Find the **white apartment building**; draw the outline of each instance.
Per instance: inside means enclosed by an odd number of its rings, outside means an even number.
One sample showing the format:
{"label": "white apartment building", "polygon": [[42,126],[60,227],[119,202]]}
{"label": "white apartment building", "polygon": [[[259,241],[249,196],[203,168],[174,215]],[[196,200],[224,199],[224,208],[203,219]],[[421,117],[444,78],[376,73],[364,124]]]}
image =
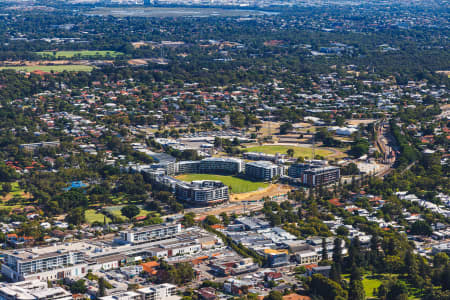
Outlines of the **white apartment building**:
{"label": "white apartment building", "polygon": [[49,252],[36,253],[31,249],[25,250],[20,250],[10,251],[5,253],[4,263],[2,264],[1,271],[2,273],[13,281],[31,280],[35,279],[42,280],[51,280],[60,279],[68,277],[73,278],[79,278],[84,276],[87,272],[87,264],[84,262],[83,253],[79,251],[64,251],[60,250]]}
{"label": "white apartment building", "polygon": [[55,287],[49,288],[47,282],[38,280],[34,280],[30,281],[26,281],[14,283],[0,283],[0,300],[72,300],[72,294],[60,287]]}
{"label": "white apartment building", "polygon": [[176,286],[172,284],[164,283],[166,284],[154,285],[133,291],[122,292],[108,296],[100,297],[99,300],[170,300],[174,300],[180,298],[176,296]]}
{"label": "white apartment building", "polygon": [[304,250],[306,251],[302,251],[298,252],[295,254],[296,258],[300,265],[305,265],[318,263],[321,259],[321,255],[314,251],[310,250]]}
{"label": "white apartment building", "polygon": [[119,233],[121,241],[125,243],[130,243],[135,244],[148,242],[160,240],[165,239],[172,237],[181,232],[181,224],[169,224],[167,225],[159,225],[149,226],[122,231]]}

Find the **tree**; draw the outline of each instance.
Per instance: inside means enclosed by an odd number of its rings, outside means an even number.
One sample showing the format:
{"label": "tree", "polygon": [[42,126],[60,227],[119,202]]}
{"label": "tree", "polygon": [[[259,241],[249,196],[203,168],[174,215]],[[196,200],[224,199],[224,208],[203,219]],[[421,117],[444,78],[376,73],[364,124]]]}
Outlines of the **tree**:
{"label": "tree", "polygon": [[283,294],[281,292],[277,291],[270,291],[269,295],[265,296],[264,299],[265,300],[282,300],[283,298]]}
{"label": "tree", "polygon": [[410,233],[414,235],[424,235],[429,236],[432,234],[433,230],[431,226],[425,221],[421,220],[418,220],[411,225]]}
{"label": "tree", "polygon": [[361,271],[355,266],[357,265],[353,265],[351,275],[350,282],[349,295],[348,300],[364,300],[365,298],[365,293],[364,288],[362,282]]}
{"label": "tree", "polygon": [[349,153],[355,157],[360,157],[368,153],[369,149],[369,144],[367,141],[363,140],[358,140],[352,145],[350,150]]}
{"label": "tree", "polygon": [[129,205],[122,207],[121,211],[122,215],[126,216],[129,220],[131,220],[140,213],[140,209],[135,205]]}
{"label": "tree", "polygon": [[440,268],[446,266],[449,262],[449,258],[447,254],[443,252],[440,252],[435,255],[433,259],[433,266],[436,268]]}
{"label": "tree", "polygon": [[85,211],[83,207],[78,207],[69,211],[66,217],[66,221],[70,224],[78,226],[79,225],[86,222],[85,213]]}
{"label": "tree", "polygon": [[360,244],[359,237],[355,237],[351,242],[348,252],[349,254],[347,258],[348,258],[348,262],[347,267],[351,267],[353,264],[360,265],[362,260],[361,246]]}
{"label": "tree", "polygon": [[341,243],[342,245],[342,241],[340,238],[336,238],[334,241],[333,256],[333,262],[341,267],[342,265],[342,261],[343,257],[342,252],[342,248]]}
{"label": "tree", "polygon": [[228,214],[226,212],[222,212],[220,215],[221,219],[222,219],[222,223],[226,226],[228,226],[230,222],[230,220]]}
{"label": "tree", "polygon": [[386,297],[386,299],[392,300],[403,299],[408,299],[408,289],[406,285],[403,281],[395,280],[395,281],[389,284],[389,288]]}
{"label": "tree", "polygon": [[311,277],[311,281],[309,286],[311,294],[320,296],[324,299],[347,299],[347,292],[337,283],[332,280],[327,278],[320,274],[315,274]]}
{"label": "tree", "polygon": [[291,157],[295,156],[294,155],[294,150],[292,148],[288,148],[290,149],[287,149],[287,155]]}
{"label": "tree", "polygon": [[212,215],[208,215],[205,219],[204,222],[205,224],[210,225],[215,225],[220,223],[220,221],[216,216]]}
{"label": "tree", "polygon": [[84,294],[87,290],[86,286],[85,285],[85,280],[81,279],[77,281],[76,281],[70,286],[70,290],[72,294]]}
{"label": "tree", "polygon": [[328,254],[327,247],[326,238],[322,238],[322,261],[324,261],[328,259]]}
{"label": "tree", "polygon": [[3,184],[2,185],[2,191],[5,193],[3,194],[7,194],[10,193],[12,189],[12,185],[8,182]]}
{"label": "tree", "polygon": [[293,129],[293,127],[292,123],[285,123],[281,124],[279,128],[280,132],[280,134],[285,134],[289,131]]}
{"label": "tree", "polygon": [[106,295],[106,280],[102,277],[100,277],[98,281],[98,283],[99,285],[97,298],[100,297],[102,297]]}
{"label": "tree", "polygon": [[342,279],[341,278],[341,265],[333,262],[332,267],[331,265],[330,275],[330,279],[339,283]]}
{"label": "tree", "polygon": [[187,228],[187,227],[191,227],[195,225],[195,214],[193,213],[189,213],[185,214],[182,220],[182,224]]}
{"label": "tree", "polygon": [[349,233],[349,229],[347,227],[343,226],[339,226],[336,230],[336,234],[340,236],[348,236]]}

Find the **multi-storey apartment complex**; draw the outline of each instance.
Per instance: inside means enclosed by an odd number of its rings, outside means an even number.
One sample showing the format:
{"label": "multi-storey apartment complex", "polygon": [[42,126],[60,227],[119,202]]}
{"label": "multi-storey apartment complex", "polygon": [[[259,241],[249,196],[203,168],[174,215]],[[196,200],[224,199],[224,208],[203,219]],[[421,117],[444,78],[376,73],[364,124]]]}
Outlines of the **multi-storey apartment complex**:
{"label": "multi-storey apartment complex", "polygon": [[258,161],[262,160],[263,161],[271,161],[276,163],[280,160],[284,159],[286,156],[285,154],[281,154],[277,153],[276,155],[259,152],[245,152],[244,154],[243,152],[243,157],[246,159]]}
{"label": "multi-storey apartment complex", "polygon": [[190,183],[183,183],[181,182],[176,185],[176,197],[183,201],[187,201],[196,203],[201,204],[218,203],[219,202],[228,201],[229,195],[228,186],[225,186],[221,181],[214,181],[204,180],[202,181],[194,181]]}
{"label": "multi-storey apartment complex", "polygon": [[200,161],[181,161],[177,163],[178,165],[178,173],[182,174],[189,173],[198,173],[199,171],[200,165]]}
{"label": "multi-storey apartment complex", "polygon": [[36,280],[26,281],[14,283],[0,283],[0,300],[72,300],[72,294],[67,291],[61,287],[49,287],[46,281]]}
{"label": "multi-storey apartment complex", "polygon": [[288,176],[294,178],[301,178],[302,175],[305,170],[310,169],[312,165],[308,163],[298,163],[296,164],[292,164],[288,169]]}
{"label": "multi-storey apartment complex", "polygon": [[132,291],[122,292],[108,296],[100,297],[99,300],[160,300],[173,299],[176,294],[176,286],[172,284],[164,283],[166,284],[154,285]]}
{"label": "multi-storey apartment complex", "polygon": [[201,160],[199,168],[200,173],[221,173],[236,174],[244,172],[244,161],[240,159],[236,158],[220,158],[212,157],[210,158],[206,158]]}
{"label": "multi-storey apartment complex", "polygon": [[340,167],[330,166],[323,162],[319,161],[314,161],[310,163],[300,163],[291,165],[288,170],[288,176],[292,178],[299,178],[300,183],[310,186],[326,185],[332,183],[339,181],[340,177]]}
{"label": "multi-storey apartment complex", "polygon": [[34,279],[47,280],[61,279],[67,277],[75,278],[84,276],[87,271],[87,266],[84,262],[83,253],[79,251],[62,251],[58,250],[54,252],[36,253],[31,250],[18,250],[5,253],[5,256],[1,271],[5,275],[13,281],[30,280]]}
{"label": "multi-storey apartment complex", "polygon": [[304,171],[302,175],[302,181],[304,185],[313,186],[325,185],[339,181],[340,175],[340,168],[332,166],[325,166],[327,167],[316,168],[312,168]]}
{"label": "multi-storey apartment complex", "polygon": [[269,181],[273,179],[274,177],[283,175],[283,169],[279,166],[268,161],[258,161],[254,162],[250,162],[245,164],[245,170],[246,176],[252,179],[256,180]]}
{"label": "multi-storey apartment complex", "polygon": [[154,241],[165,239],[172,237],[181,232],[181,224],[167,224],[163,225],[156,225],[137,228],[132,229],[119,232],[120,239],[123,243],[127,243],[136,244]]}

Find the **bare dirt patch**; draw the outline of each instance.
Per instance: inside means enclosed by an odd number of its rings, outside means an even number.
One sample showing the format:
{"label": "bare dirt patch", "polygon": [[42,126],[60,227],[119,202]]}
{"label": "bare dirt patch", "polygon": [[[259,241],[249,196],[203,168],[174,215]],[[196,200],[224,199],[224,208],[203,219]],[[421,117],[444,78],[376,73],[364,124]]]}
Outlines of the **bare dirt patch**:
{"label": "bare dirt patch", "polygon": [[262,199],[265,197],[271,197],[276,196],[283,195],[287,193],[293,189],[289,186],[287,185],[275,184],[271,184],[270,186],[264,189],[259,190],[251,192],[244,193],[233,195],[230,198],[230,202],[254,201],[257,201]]}

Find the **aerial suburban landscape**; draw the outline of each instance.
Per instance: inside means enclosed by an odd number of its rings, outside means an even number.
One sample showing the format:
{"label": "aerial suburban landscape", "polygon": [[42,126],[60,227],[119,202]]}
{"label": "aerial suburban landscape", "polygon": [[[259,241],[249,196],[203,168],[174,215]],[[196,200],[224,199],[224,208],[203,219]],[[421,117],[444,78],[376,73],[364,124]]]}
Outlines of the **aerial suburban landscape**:
{"label": "aerial suburban landscape", "polygon": [[450,2],[444,0],[88,0],[2,0],[0,10],[0,300],[322,300],[405,299],[450,300]]}

